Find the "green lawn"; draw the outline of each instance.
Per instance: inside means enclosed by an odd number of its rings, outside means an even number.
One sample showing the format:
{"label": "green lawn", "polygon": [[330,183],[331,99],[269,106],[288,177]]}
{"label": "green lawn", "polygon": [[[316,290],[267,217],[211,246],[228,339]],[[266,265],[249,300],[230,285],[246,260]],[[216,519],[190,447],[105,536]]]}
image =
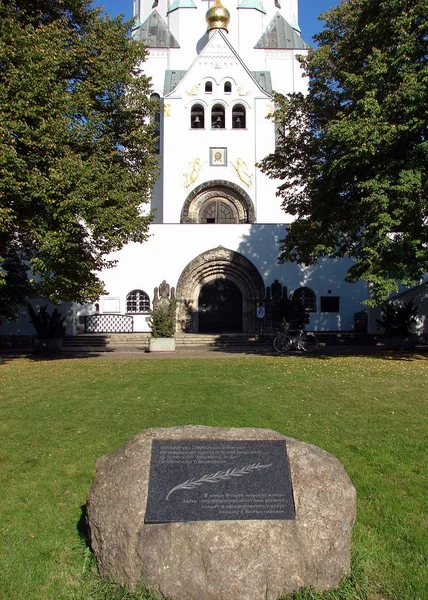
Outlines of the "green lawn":
{"label": "green lawn", "polygon": [[189,424],[270,428],[294,438],[320,446],[339,457],[357,489],[358,514],[353,536],[354,579],[344,583],[340,592],[322,594],[323,600],[356,598],[415,600],[427,600],[427,408],[428,358],[421,356],[390,356],[382,354],[375,357],[261,357],[194,360],[74,359],[35,361],[20,359],[0,362],[0,598],[6,600],[119,600],[152,597],[143,593],[132,594],[98,579],[94,572],[93,559],[82,536],[82,512],[94,471],[94,459],[114,449],[143,428]]}

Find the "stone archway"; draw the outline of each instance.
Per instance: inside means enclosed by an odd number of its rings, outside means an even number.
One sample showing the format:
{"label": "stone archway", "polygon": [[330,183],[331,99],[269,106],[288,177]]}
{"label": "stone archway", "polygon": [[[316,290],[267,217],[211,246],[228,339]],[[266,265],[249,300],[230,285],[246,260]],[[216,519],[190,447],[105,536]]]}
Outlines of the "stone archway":
{"label": "stone archway", "polygon": [[211,202],[223,202],[230,206],[233,212],[236,213],[236,223],[255,223],[255,212],[254,205],[249,195],[239,186],[231,182],[224,180],[213,180],[204,183],[198,186],[189,194],[184,203],[181,215],[181,223],[198,223],[202,222],[200,216],[202,208]]}
{"label": "stone archway", "polygon": [[256,307],[259,301],[265,298],[265,288],[263,280],[259,272],[252,262],[238,252],[220,246],[204,252],[191,261],[185,268],[181,274],[177,284],[176,294],[177,300],[177,330],[194,333],[199,333],[199,317],[201,308],[199,304],[200,294],[206,285],[220,279],[226,280],[237,287],[242,297],[242,320],[241,331],[247,333],[256,332]]}

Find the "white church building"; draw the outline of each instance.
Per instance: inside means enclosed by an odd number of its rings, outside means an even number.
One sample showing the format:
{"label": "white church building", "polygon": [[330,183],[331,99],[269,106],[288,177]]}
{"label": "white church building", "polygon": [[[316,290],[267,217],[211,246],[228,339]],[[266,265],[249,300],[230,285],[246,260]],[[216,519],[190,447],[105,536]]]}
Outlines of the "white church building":
{"label": "white church building", "polygon": [[159,117],[159,152],[160,176],[153,191],[150,209],[155,213],[148,241],[142,244],[130,243],[111,256],[118,264],[100,275],[109,293],[92,305],[75,307],[68,331],[100,333],[148,331],[148,311],[153,307],[154,291],[165,280],[177,299],[177,331],[196,333],[238,332],[250,334],[256,330],[256,308],[260,300],[268,306],[272,296],[297,295],[310,311],[309,329],[317,331],[353,331],[356,313],[364,309],[361,302],[369,296],[366,283],[348,284],[343,280],[350,262],[346,260],[322,260],[318,265],[305,268],[293,263],[278,264],[279,243],[293,217],[282,210],[276,192],[279,182],[269,178],[255,165],[275,149],[275,124],[269,117],[274,110],[272,90],[282,93],[305,92],[307,85],[297,58],[309,48],[301,37],[298,22],[298,0],[205,0],[134,0],[135,28],[132,35],[146,44],[149,54],[143,70],[152,79],[152,87],[162,106]]}
{"label": "white church building", "polygon": [[[143,41],[150,51],[143,70],[152,80],[153,92],[161,101],[159,156],[161,171],[151,200],[155,218],[150,230],[151,238],[144,244],[129,244],[113,256],[117,261],[116,267],[101,274],[109,294],[101,299],[96,307],[100,316],[93,320],[92,331],[111,330],[113,321],[100,315],[118,315],[132,317],[118,329],[129,327],[134,331],[147,331],[147,309],[152,306],[154,289],[164,280],[174,289],[177,300],[177,330],[194,333],[237,332],[252,333],[256,327],[256,305],[277,293],[298,294],[311,310],[310,330],[353,330],[355,313],[364,309],[360,302],[368,297],[367,286],[363,283],[351,285],[343,281],[349,262],[325,260],[315,267],[302,268],[294,264],[278,264],[279,240],[286,236],[286,224],[292,220],[281,208],[276,192],[279,182],[269,179],[255,165],[275,149],[275,124],[269,117],[273,112],[272,90],[282,93],[305,92],[307,84],[297,59],[298,55],[307,52],[307,45],[300,35],[297,0],[227,0],[212,2],[205,0],[134,0],[135,29],[133,38]],[[94,307],[87,307],[81,312],[91,312]]]}
{"label": "white church building", "polygon": [[[294,264],[278,264],[279,240],[286,236],[286,224],[292,220],[281,208],[276,192],[279,182],[269,179],[255,165],[275,149],[275,124],[269,117],[273,112],[272,90],[282,93],[305,92],[307,84],[297,59],[298,55],[307,52],[307,45],[300,35],[297,0],[226,0],[213,2],[205,0],[134,0],[135,29],[133,38],[143,41],[150,51],[143,70],[152,80],[153,93],[160,98],[162,109],[159,119],[159,148],[160,176],[153,192],[151,209],[156,212],[149,240],[142,244],[131,243],[112,256],[118,261],[116,267],[101,274],[109,293],[95,305],[79,310],[78,326],[89,331],[148,331],[147,310],[152,307],[154,288],[166,281],[174,289],[177,300],[177,331],[197,333],[236,332],[251,333],[256,329],[256,307],[259,301],[268,301],[273,294],[297,294],[311,310],[309,329],[337,331],[354,329],[354,314],[363,309],[361,302],[369,295],[365,283],[350,285],[343,281],[350,262],[325,260],[315,267],[302,268]],[[97,316],[89,320],[83,315],[95,311]]]}

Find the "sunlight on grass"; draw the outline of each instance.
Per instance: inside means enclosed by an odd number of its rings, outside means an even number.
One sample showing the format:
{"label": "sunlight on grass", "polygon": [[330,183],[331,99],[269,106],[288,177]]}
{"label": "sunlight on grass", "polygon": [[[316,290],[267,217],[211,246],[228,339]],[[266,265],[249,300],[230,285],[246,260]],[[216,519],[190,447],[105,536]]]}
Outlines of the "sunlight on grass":
{"label": "sunlight on grass", "polygon": [[36,361],[21,359],[0,364],[0,486],[1,521],[0,598],[6,600],[87,600],[151,600],[155,597],[143,591],[133,593],[97,578],[92,556],[84,542],[83,508],[94,471],[94,460],[123,443],[144,428],[195,424],[230,427],[268,427],[288,436],[317,445],[339,457],[357,489],[358,516],[353,536],[353,574],[338,590],[319,595],[302,592],[295,599],[343,600],[376,599],[425,600],[426,596],[426,549],[428,545],[426,516],[427,408],[427,383],[428,361],[423,357],[384,356],[380,357],[349,357],[321,358],[281,357],[180,360],[79,359]]}

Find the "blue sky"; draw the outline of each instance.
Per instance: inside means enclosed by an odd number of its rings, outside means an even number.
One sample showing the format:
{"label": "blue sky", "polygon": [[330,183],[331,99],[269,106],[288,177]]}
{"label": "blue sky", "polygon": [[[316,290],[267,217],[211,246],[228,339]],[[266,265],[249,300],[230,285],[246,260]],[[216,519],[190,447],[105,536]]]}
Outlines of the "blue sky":
{"label": "blue sky", "polygon": [[[331,7],[339,4],[339,0],[299,0],[299,24],[301,28],[303,39],[308,43],[312,43],[312,36],[322,29],[322,22],[317,20],[317,16]],[[125,13],[125,18],[132,18],[132,0],[94,0],[95,6],[102,6],[109,15],[115,16],[121,13]]]}

